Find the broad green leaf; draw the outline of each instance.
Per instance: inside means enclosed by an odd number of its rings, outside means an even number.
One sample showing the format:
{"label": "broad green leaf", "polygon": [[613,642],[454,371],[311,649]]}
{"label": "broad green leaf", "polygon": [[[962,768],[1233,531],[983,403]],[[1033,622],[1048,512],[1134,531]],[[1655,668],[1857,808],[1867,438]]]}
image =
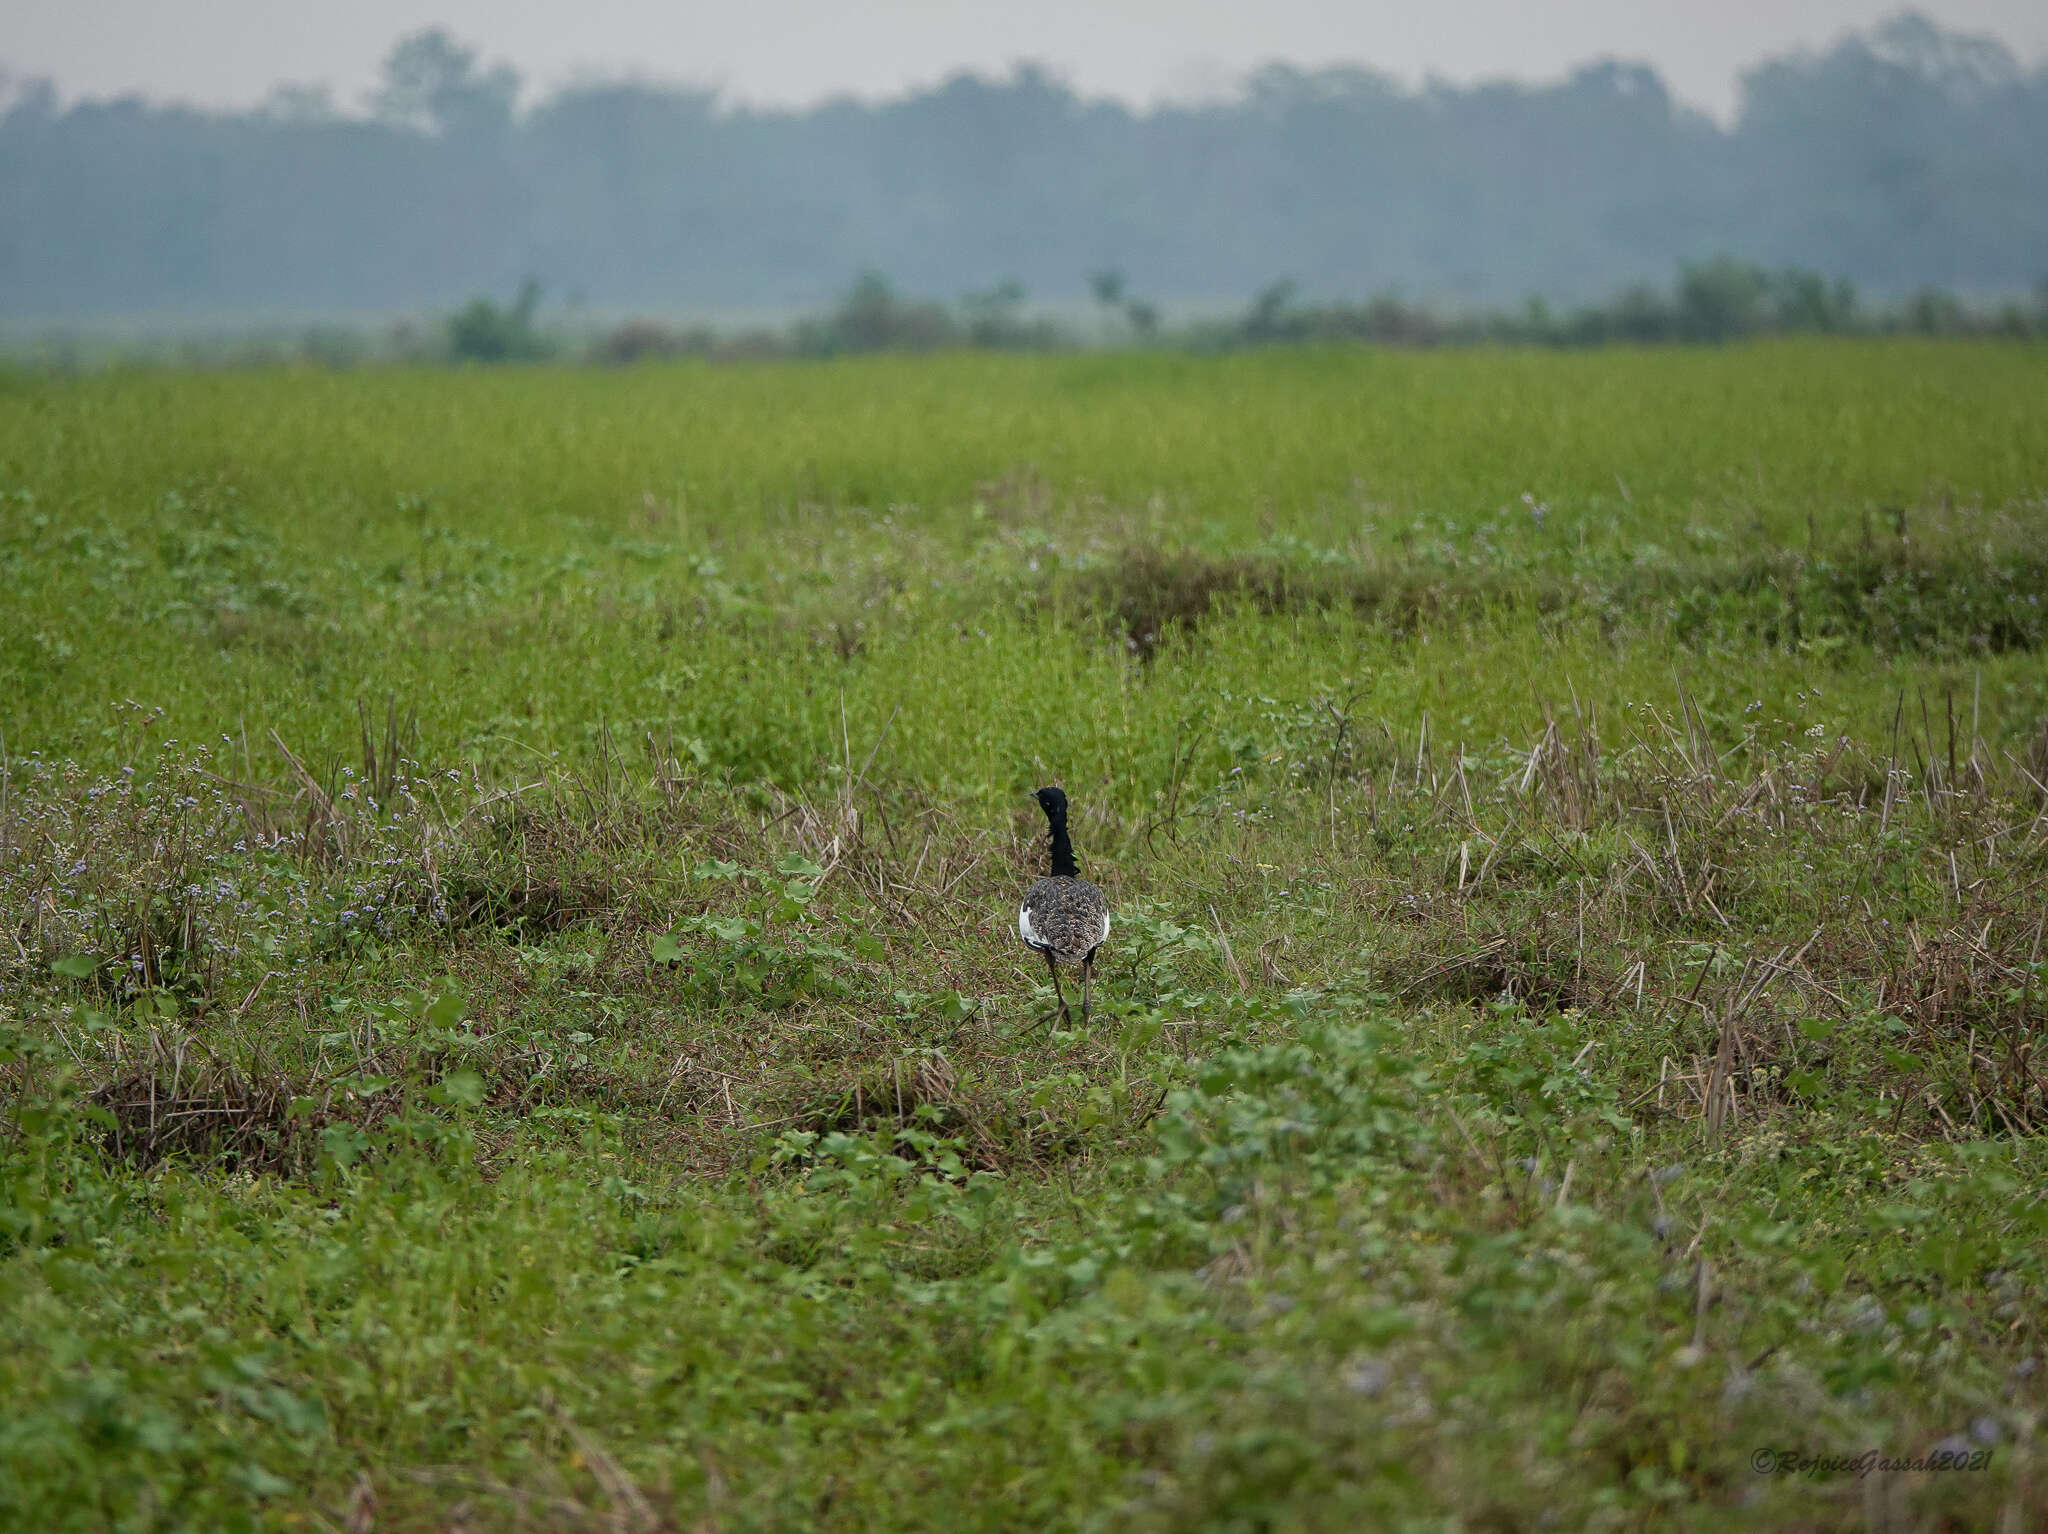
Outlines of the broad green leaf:
{"label": "broad green leaf", "polygon": [[423,1020],[432,1027],[444,1029],[452,1028],[462,1020],[465,1008],[460,994],[451,984],[426,1007]]}
{"label": "broad green leaf", "polygon": [[443,1102],[474,1108],[484,1102],[485,1084],[479,1073],[466,1066],[446,1073],[435,1090],[436,1097]]}

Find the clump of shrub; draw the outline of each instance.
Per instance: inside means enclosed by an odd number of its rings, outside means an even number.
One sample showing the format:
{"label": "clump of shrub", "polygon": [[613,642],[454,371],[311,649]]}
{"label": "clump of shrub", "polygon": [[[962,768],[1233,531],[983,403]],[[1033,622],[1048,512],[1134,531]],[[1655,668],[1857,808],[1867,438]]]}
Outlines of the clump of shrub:
{"label": "clump of shrub", "polygon": [[1024,315],[1025,289],[1012,279],[984,291],[965,295],[956,309],[940,302],[902,297],[877,271],[863,272],[837,306],[824,316],[799,321],[790,333],[789,348],[801,356],[819,356],[888,351],[924,352],[962,346],[1009,350],[1046,350],[1070,344],[1070,338],[1051,320]]}
{"label": "clump of shrub", "polygon": [[1149,341],[1155,338],[1160,328],[1161,316],[1156,305],[1129,293],[1126,275],[1120,269],[1106,269],[1090,274],[1091,292],[1105,317],[1113,326],[1119,322],[1139,341]]}
{"label": "clump of shrub", "polygon": [[940,303],[902,298],[879,272],[863,272],[835,309],[823,317],[799,321],[793,332],[794,349],[801,355],[819,356],[882,351],[930,351],[958,343],[962,332],[953,315]]}
{"label": "clump of shrub", "polygon": [[1008,350],[1044,350],[1058,348],[1067,338],[1050,319],[1025,317],[1023,310],[1026,293],[1021,284],[1010,279],[984,292],[968,294],[960,301],[965,320],[965,339],[971,346]]}
{"label": "clump of shrub", "polygon": [[488,297],[479,296],[449,318],[446,327],[446,348],[451,360],[488,363],[544,360],[554,353],[553,342],[534,325],[541,292],[538,282],[528,279],[510,307],[501,307]]}
{"label": "clump of shrub", "polygon": [[599,365],[622,366],[694,357],[726,361],[774,359],[791,355],[791,343],[787,334],[763,328],[721,334],[708,325],[674,327],[635,317],[600,335],[587,349],[586,360]]}
{"label": "clump of shrub", "polygon": [[717,335],[707,326],[669,328],[645,319],[631,319],[605,333],[590,347],[589,360],[602,364],[620,366],[649,361],[671,360],[680,357],[710,355],[717,346]]}

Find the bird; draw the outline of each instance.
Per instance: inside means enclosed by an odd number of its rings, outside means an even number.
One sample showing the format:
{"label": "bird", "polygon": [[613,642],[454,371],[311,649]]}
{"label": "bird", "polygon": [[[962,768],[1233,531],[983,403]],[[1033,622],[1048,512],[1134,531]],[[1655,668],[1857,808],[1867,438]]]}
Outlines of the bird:
{"label": "bird", "polygon": [[1058,786],[1038,788],[1034,796],[1047,817],[1051,835],[1050,873],[1029,885],[1019,909],[1018,929],[1022,942],[1045,957],[1058,1004],[1056,1016],[1073,1021],[1059,979],[1058,966],[1063,963],[1080,967],[1083,989],[1081,1022],[1085,1028],[1090,1014],[1094,958],[1110,931],[1110,909],[1102,889],[1081,878],[1067,827],[1067,796]]}

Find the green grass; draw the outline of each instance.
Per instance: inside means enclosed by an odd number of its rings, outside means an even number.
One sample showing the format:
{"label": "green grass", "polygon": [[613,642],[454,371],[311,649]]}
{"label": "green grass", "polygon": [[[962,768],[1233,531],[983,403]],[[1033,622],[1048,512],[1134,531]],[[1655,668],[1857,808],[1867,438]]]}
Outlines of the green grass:
{"label": "green grass", "polygon": [[[2028,1528],[2048,1514],[2042,1454],[2044,878],[2048,878],[2048,353],[2027,346],[1784,343],[1714,351],[989,358],[583,372],[118,374],[0,388],[0,1065],[1,1513],[51,1528]],[[1080,854],[1120,913],[1092,1028],[1048,1025],[1050,995],[1011,932],[1011,901],[1043,856],[1028,788],[1057,777],[1074,797]],[[1976,1468],[1756,1473],[1756,1452],[1962,1456]]]}

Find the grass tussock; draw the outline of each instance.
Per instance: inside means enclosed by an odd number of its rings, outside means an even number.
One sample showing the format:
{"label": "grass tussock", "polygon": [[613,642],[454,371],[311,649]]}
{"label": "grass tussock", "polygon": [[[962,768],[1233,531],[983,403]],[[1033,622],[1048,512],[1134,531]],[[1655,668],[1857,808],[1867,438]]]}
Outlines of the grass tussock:
{"label": "grass tussock", "polygon": [[1538,619],[1576,610],[1599,613],[1607,623],[1639,623],[1644,613],[1661,613],[1674,640],[1690,648],[1742,643],[1824,655],[1847,645],[1893,655],[2034,653],[2048,633],[2040,592],[2048,589],[2048,555],[2032,534],[2017,546],[1921,550],[1905,538],[1823,554],[1777,550],[1736,560],[1690,561],[1646,570],[1629,562],[1593,560],[1572,567],[1519,561],[1416,560],[1318,554],[1216,556],[1185,549],[1138,546],[1081,569],[1070,581],[1073,599],[1101,617],[1135,656],[1150,661],[1167,638],[1193,636],[1211,616],[1240,609],[1262,616],[1342,613],[1396,636],[1415,636],[1431,627],[1509,612]]}
{"label": "grass tussock", "polygon": [[169,1159],[235,1172],[312,1176],[321,1162],[320,1135],[364,1117],[373,1122],[380,1116],[371,1105],[337,1103],[334,1084],[316,1095],[303,1092],[281,1077],[253,1079],[231,1065],[208,1057],[190,1034],[172,1040],[152,1039],[152,1058],[95,1087],[84,1100],[103,1129],[101,1142],[108,1155],[146,1171]]}

